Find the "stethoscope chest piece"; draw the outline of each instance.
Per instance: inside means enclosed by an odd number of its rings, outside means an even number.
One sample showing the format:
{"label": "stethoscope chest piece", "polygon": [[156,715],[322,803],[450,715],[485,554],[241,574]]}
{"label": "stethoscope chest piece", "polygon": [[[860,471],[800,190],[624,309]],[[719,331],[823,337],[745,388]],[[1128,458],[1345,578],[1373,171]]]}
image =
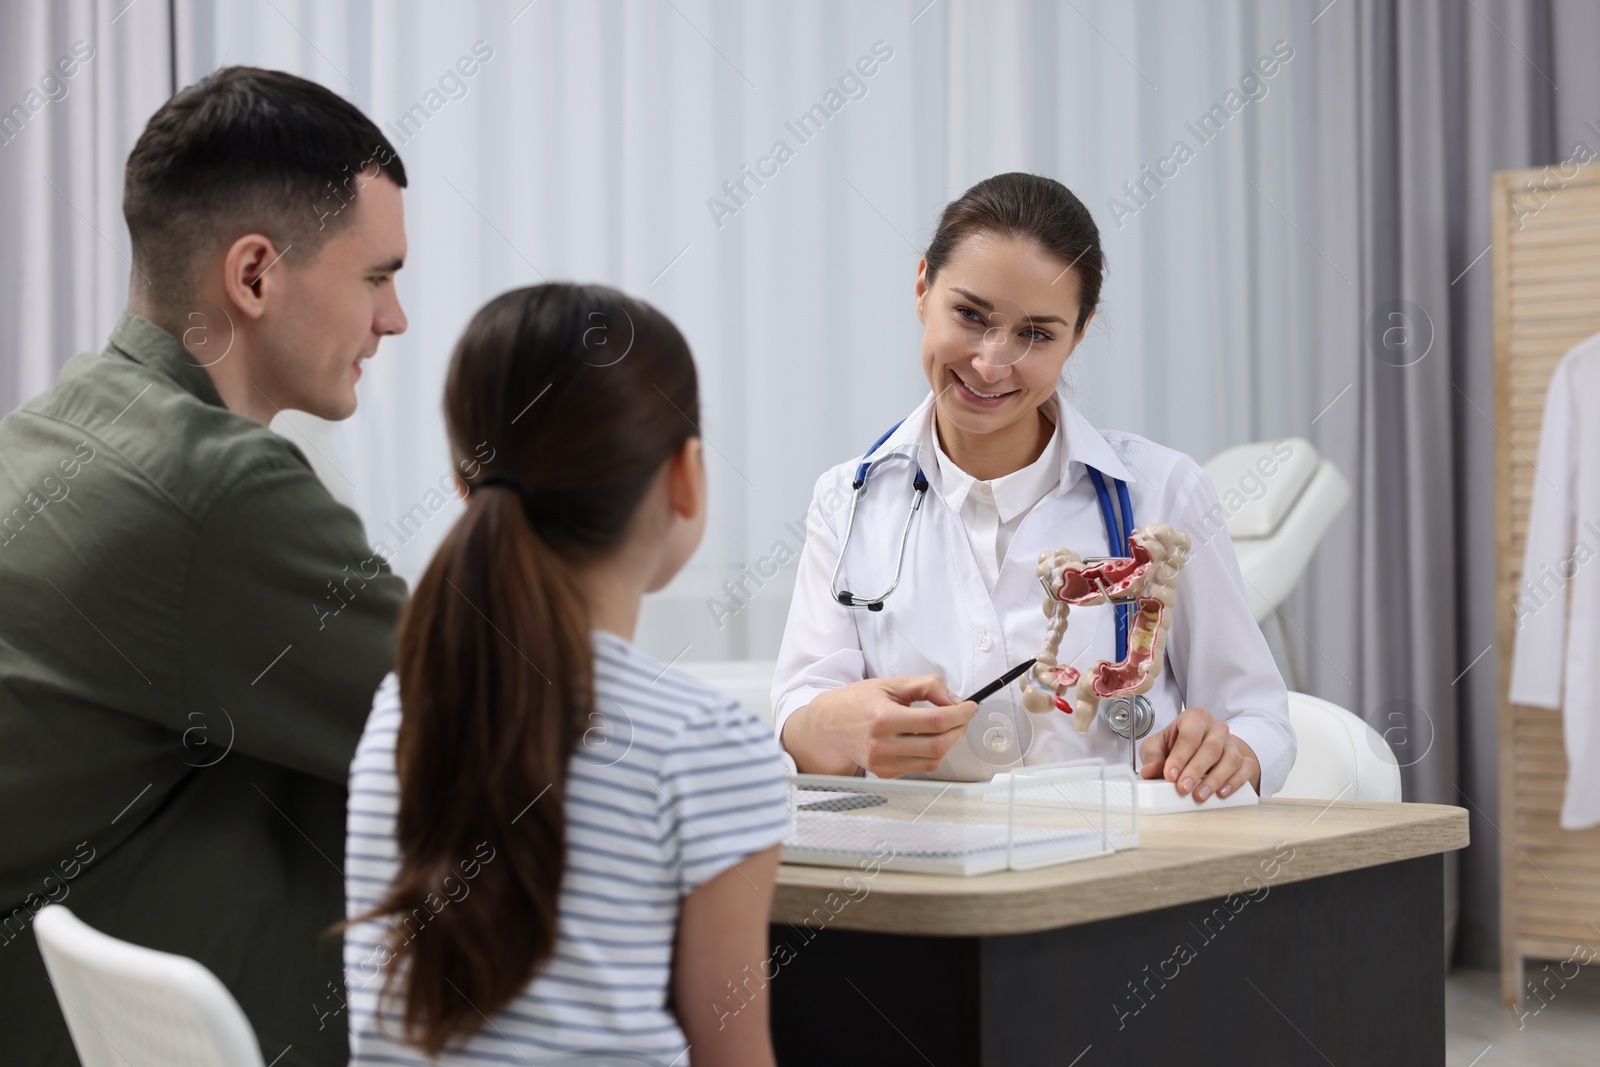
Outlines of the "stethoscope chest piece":
{"label": "stethoscope chest piece", "polygon": [[1113,697],[1102,709],[1101,716],[1111,730],[1121,738],[1137,741],[1147,735],[1153,727],[1155,716],[1153,707],[1149,700],[1143,695]]}

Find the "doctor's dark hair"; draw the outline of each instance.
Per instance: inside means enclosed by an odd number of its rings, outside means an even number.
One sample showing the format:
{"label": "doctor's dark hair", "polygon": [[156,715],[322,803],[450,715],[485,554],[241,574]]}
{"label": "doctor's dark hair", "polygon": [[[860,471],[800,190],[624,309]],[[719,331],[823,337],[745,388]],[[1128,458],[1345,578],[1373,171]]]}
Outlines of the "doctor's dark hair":
{"label": "doctor's dark hair", "polygon": [[293,246],[298,258],[313,256],[325,238],[349,222],[355,212],[340,210],[357,197],[361,185],[383,173],[403,189],[407,184],[406,170],[390,142],[358,108],[322,85],[284,72],[233,65],[218,70],[175,94],[151,117],[126,162],[123,205],[139,281],[148,281],[155,305],[169,308],[191,296],[196,256],[226,247],[239,237],[254,232],[268,236],[282,253]]}
{"label": "doctor's dark hair", "polygon": [[[671,321],[650,305],[606,287],[548,284],[502,293],[478,311],[460,338],[447,374],[444,408],[452,452],[467,492],[465,513],[447,534],[404,608],[396,646],[402,720],[397,739],[399,873],[385,899],[367,918],[385,919],[396,932],[416,915],[432,928],[392,940],[383,997],[403,994],[405,1039],[435,1055],[511,1002],[554,952],[565,859],[565,798],[569,767],[587,736],[605,723],[595,705],[590,613],[574,577],[575,568],[602,560],[620,546],[642,501],[667,462],[695,435],[699,417],[697,374],[688,345]],[[465,860],[487,853],[466,893],[446,906],[429,907]]]}
{"label": "doctor's dark hair", "polygon": [[1062,183],[1039,175],[1011,171],[982,180],[945,207],[926,253],[926,280],[929,286],[963,240],[976,233],[1032,239],[1048,254],[1070,267],[1078,281],[1079,312],[1074,331],[1079,333],[1098,304],[1105,266],[1099,231],[1086,205]]}

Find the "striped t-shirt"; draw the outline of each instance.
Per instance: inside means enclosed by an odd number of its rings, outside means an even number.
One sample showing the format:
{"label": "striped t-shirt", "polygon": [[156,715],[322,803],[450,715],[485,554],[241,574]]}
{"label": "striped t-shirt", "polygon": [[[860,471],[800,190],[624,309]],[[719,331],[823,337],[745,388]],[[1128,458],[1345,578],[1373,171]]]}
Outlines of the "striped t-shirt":
{"label": "striped t-shirt", "polygon": [[[688,1065],[686,1040],[668,1004],[675,931],[682,897],[742,859],[782,841],[789,829],[784,768],[772,733],[750,711],[709,686],[669,669],[616,634],[595,630],[596,719],[569,763],[566,806],[567,856],[554,955],[510,1005],[495,1014],[465,1046],[451,1047],[436,1061],[400,1040],[399,1004],[390,1000],[380,1020],[376,1003],[388,972],[384,944],[429,934],[425,925],[362,923],[347,930],[344,954],[352,1067],[367,1064],[481,1064]],[[346,857],[347,915],[353,918],[377,905],[399,869],[394,827],[398,802],[394,744],[401,719],[397,677],[391,674],[380,687],[351,768]],[[494,857],[490,847],[462,859],[454,895],[459,900]],[[442,886],[439,908],[451,906]]]}

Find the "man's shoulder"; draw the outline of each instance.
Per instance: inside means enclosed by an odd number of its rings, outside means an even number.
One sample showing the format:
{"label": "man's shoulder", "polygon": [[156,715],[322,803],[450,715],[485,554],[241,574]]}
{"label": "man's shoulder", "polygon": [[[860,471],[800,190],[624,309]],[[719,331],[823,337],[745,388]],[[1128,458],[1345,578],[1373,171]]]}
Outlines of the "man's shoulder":
{"label": "man's shoulder", "polygon": [[161,371],[112,354],[84,353],[69,361],[54,387],[34,398],[0,422],[0,443],[43,478],[59,466],[58,452],[92,452],[101,470],[127,483],[127,489],[161,495],[186,519],[196,521],[250,472],[270,468],[304,474],[308,485],[320,484],[300,449],[266,426],[195,396]]}

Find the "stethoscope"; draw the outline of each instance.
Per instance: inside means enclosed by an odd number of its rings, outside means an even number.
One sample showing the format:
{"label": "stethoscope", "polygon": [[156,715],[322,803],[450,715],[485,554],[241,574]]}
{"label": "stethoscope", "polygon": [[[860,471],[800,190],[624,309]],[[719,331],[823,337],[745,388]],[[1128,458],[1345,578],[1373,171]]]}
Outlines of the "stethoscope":
{"label": "stethoscope", "polygon": [[882,611],[884,602],[899,584],[907,544],[912,523],[923,502],[929,483],[920,465],[916,466],[913,482],[914,495],[902,534],[892,579],[886,590],[876,596],[866,597],[838,588],[838,579],[847,551],[859,505],[865,494],[868,477],[876,463],[870,457],[905,420],[901,420],[879,437],[866,452],[853,478],[851,504],[841,548],[830,582],[830,590],[834,598],[841,604],[848,607],[864,607],[873,612]]}
{"label": "stethoscope", "polygon": [[[879,461],[870,457],[902,424],[897,422],[868,448],[852,479],[852,497],[845,531],[830,583],[830,593],[839,604],[876,612],[883,610],[884,603],[899,585],[911,527],[930,485],[920,464],[916,465],[912,484],[914,492],[901,537],[891,581],[882,593],[869,597],[838,588],[838,584],[860,503],[866,492],[869,477]],[[1133,509],[1125,480],[1112,478],[1116,496],[1116,505],[1103,473],[1090,466],[1088,472],[1094,487],[1107,532],[1109,557],[1121,557],[1134,528]],[[1154,724],[1154,708],[1143,695],[1112,698],[1101,712],[1109,728],[1120,737],[1134,741],[1146,735]],[[1129,603],[1115,603],[1116,662],[1127,658]],[[1083,562],[1096,562],[1096,557],[1088,557]]]}

